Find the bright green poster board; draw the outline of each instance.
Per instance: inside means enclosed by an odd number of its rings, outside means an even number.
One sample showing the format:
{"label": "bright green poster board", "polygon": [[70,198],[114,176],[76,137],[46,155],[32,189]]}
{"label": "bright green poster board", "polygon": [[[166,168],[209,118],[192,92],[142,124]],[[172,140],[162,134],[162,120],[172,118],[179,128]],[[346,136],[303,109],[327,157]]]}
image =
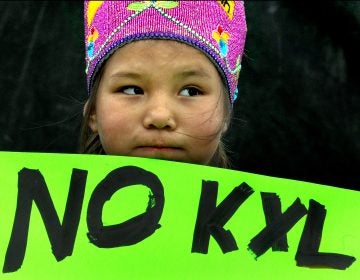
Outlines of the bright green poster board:
{"label": "bright green poster board", "polygon": [[[0,152],[1,175],[0,184],[0,264],[4,267],[5,262],[14,264],[23,246],[17,240],[25,235],[25,255],[18,269],[13,272],[1,273],[0,279],[290,279],[359,279],[360,271],[360,192],[309,183],[263,176],[236,171],[158,160],[123,157],[79,155],[22,153]],[[42,193],[45,184],[57,215],[62,224],[73,170],[77,170],[71,185],[78,191],[84,184],[84,196],[79,201],[69,202],[68,219],[70,224],[74,222],[77,204],[80,215],[70,255],[57,262],[40,212],[46,216],[46,207],[40,206],[33,201],[29,220],[28,235],[24,234],[26,226],[26,218],[18,216],[15,220],[15,212],[25,211],[30,195],[24,195],[30,187],[34,189],[33,195],[37,197]],[[146,211],[157,211],[160,226],[141,241],[132,245],[109,248],[100,248],[88,239],[89,226],[86,219],[94,219],[96,213],[95,208],[101,210],[100,215],[105,231],[109,233],[109,226],[123,223]],[[300,215],[286,234],[287,251],[274,251],[270,248],[264,251],[257,259],[247,246],[266,226],[265,216],[272,214],[263,208],[264,197],[271,198],[273,202],[281,202],[281,213],[267,221],[273,235],[287,225],[296,213]],[[336,253],[351,259],[346,269],[298,267],[295,259],[299,246],[318,261],[327,256],[320,253]],[[284,212],[297,200],[298,209],[309,211],[311,201],[321,208],[321,204],[327,209],[319,249],[310,251],[315,241],[306,239],[305,228],[312,234],[319,231],[319,217],[308,213]],[[154,183],[157,177],[162,186],[156,190],[163,190],[164,203],[161,211],[161,197],[144,184],[134,184],[117,190],[118,185],[127,185],[121,178],[126,176],[135,181],[143,178]],[[231,210],[232,201],[222,208],[218,205],[227,198],[234,189],[243,183],[247,183],[236,189],[244,201]],[[208,254],[192,252],[193,241],[203,240],[210,230],[214,234],[209,237]],[[218,181],[218,190],[216,206],[199,204],[216,186]],[[114,195],[100,206],[94,202],[111,188]],[[118,170],[121,177],[103,184],[98,184],[114,170]],[[223,253],[219,244],[233,248],[234,243],[220,243],[230,239],[229,232],[238,249]],[[264,233],[263,240],[256,239],[258,249],[272,238]],[[198,220],[209,222],[202,226],[194,239],[195,226]],[[70,233],[62,232],[67,246],[71,243]],[[126,243],[131,235],[118,237]],[[19,228],[13,228],[16,219],[20,219]],[[303,237],[305,245],[305,249],[298,244]],[[133,232],[141,233],[135,225]],[[18,199],[19,184],[22,192]],[[198,216],[198,212],[205,217],[201,220]],[[280,226],[273,226],[281,220]],[[153,195],[149,204],[149,194]]]}

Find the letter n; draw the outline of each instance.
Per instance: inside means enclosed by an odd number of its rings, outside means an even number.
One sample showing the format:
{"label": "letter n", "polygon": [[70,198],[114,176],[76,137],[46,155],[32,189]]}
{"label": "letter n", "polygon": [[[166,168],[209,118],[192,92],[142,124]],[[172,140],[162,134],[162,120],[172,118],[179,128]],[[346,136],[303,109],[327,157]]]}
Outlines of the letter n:
{"label": "letter n", "polygon": [[18,192],[15,216],[11,236],[5,258],[3,269],[4,273],[17,271],[21,266],[24,259],[27,243],[32,203],[34,201],[41,215],[52,247],[52,251],[58,262],[72,254],[80,216],[84,194],[87,174],[86,170],[73,169],[72,173],[70,186],[62,225],[60,222],[44,178],[39,170],[23,168],[18,175]]}

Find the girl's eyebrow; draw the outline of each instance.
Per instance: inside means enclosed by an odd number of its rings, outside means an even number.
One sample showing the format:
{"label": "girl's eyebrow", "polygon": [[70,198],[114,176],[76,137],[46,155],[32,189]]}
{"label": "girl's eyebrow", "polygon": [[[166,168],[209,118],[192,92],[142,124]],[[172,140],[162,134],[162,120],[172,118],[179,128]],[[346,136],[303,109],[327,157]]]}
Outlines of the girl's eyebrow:
{"label": "girl's eyebrow", "polygon": [[185,70],[180,72],[175,76],[178,76],[182,78],[193,77],[191,76],[206,78],[211,78],[211,76],[207,71],[199,70],[195,69],[197,70]]}
{"label": "girl's eyebrow", "polygon": [[134,72],[121,71],[117,72],[110,76],[110,78],[132,78],[137,79],[141,77],[141,75],[140,74],[135,72]]}

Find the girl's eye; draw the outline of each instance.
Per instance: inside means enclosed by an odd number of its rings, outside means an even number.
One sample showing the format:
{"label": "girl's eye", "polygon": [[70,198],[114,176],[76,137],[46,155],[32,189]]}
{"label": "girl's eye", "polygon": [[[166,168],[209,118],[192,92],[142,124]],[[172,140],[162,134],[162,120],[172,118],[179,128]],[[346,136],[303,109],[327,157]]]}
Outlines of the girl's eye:
{"label": "girl's eye", "polygon": [[189,88],[185,88],[180,91],[179,95],[182,96],[191,96],[189,97],[194,96],[201,95],[202,93],[199,89],[192,87],[187,87]]}
{"label": "girl's eye", "polygon": [[139,95],[144,94],[143,90],[139,87],[135,86],[124,86],[119,89],[119,92],[122,93],[129,95]]}

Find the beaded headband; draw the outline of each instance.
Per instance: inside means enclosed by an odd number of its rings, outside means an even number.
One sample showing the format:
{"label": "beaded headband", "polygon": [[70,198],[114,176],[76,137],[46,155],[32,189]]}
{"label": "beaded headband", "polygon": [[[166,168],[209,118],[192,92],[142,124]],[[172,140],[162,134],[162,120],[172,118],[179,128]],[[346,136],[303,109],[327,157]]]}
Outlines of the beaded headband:
{"label": "beaded headband", "polygon": [[229,98],[232,105],[237,96],[237,86],[241,65],[241,58],[243,53],[247,28],[243,1],[229,1],[225,0],[219,1],[153,1],[84,1],[85,40],[86,54],[86,68],[88,92],[90,92],[94,77],[109,56],[120,47],[126,44],[137,40],[152,39],[165,39],[178,41],[192,46],[203,52],[215,66],[224,80],[229,91]]}

